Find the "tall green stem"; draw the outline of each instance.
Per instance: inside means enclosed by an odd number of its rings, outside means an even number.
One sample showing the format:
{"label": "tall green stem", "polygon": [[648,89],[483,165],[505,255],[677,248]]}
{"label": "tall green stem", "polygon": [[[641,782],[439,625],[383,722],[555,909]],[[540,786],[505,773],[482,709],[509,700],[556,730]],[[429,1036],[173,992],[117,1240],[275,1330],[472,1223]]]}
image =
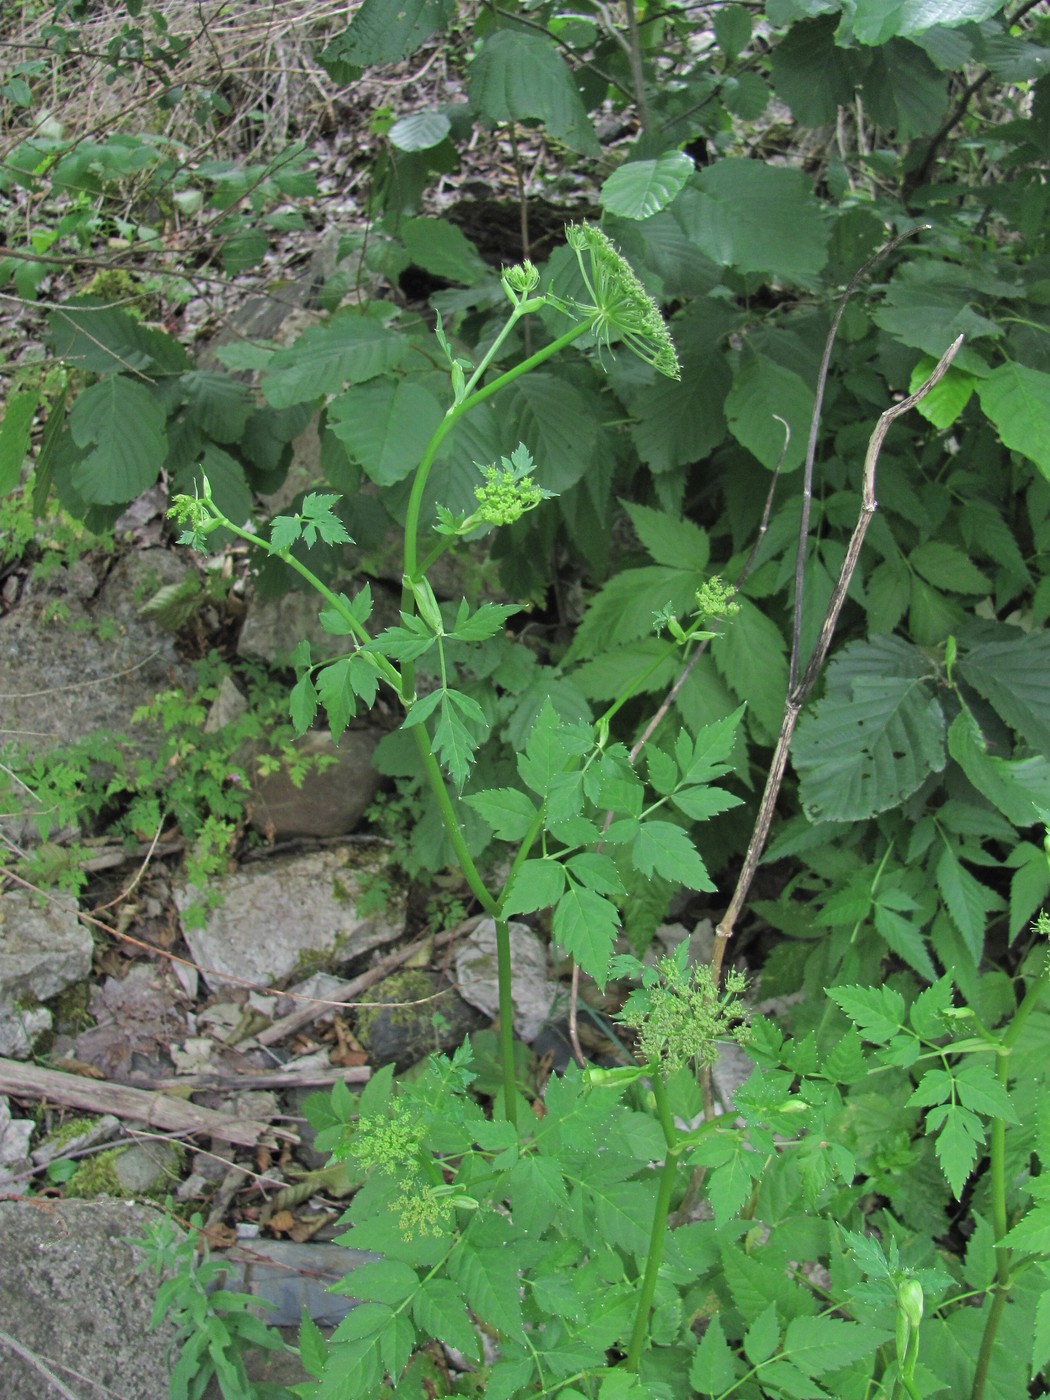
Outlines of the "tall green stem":
{"label": "tall green stem", "polygon": [[[592,318],[575,325],[559,337],[450,408],[429,441],[416,471],[406,513],[404,553],[404,573],[411,578],[415,578],[418,564],[418,539],[419,521],[425,487],[440,445],[459,419],[473,408],[549,359],[591,328]],[[402,606],[410,607],[410,594]]]}
{"label": "tall green stem", "polygon": [[[1008,1299],[1011,1280],[1011,1250],[999,1247],[996,1251],[996,1280],[992,1302],[986,1320],[976,1365],[970,1400],[983,1400],[999,1326]],[[1008,1230],[1006,1187],[1006,1124],[1003,1118],[997,1117],[991,1123],[989,1158],[993,1232],[996,1243],[1004,1238]],[[997,1078],[1005,1092],[1008,1086],[1010,1055],[1026,1023],[1042,996],[1050,977],[1048,968],[1030,986],[1002,1039],[1000,1053],[997,1060]]]}
{"label": "tall green stem", "polygon": [[514,1040],[512,986],[512,963],[509,924],[507,920],[497,916],[495,920],[500,1028],[500,1045],[505,1117],[513,1126],[517,1126],[517,1105]]}
{"label": "tall green stem", "polygon": [[678,1170],[677,1137],[666,1089],[656,1064],[650,1064],[652,1088],[666,1146],[666,1154],[660,1173],[657,1197],[651,1228],[648,1254],[639,1292],[637,1310],[625,1365],[626,1370],[637,1373],[649,1325],[649,1319],[661,1264],[674,1185]]}

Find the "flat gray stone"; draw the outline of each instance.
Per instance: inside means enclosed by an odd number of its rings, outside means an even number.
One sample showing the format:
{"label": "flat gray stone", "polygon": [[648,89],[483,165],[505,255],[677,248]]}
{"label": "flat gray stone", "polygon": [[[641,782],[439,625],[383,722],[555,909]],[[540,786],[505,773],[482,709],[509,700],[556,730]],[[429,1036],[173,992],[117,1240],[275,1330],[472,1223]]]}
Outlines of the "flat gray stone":
{"label": "flat gray stone", "polygon": [[48,1011],[31,1003],[47,1000],[84,979],[90,972],[93,948],[90,935],[77,919],[74,905],[67,908],[51,900],[39,905],[28,891],[14,890],[0,896],[0,1055],[24,1059],[30,1054],[33,1038],[52,1024]]}
{"label": "flat gray stone", "polygon": [[0,706],[3,712],[4,738],[34,752],[45,752],[99,728],[130,730],[132,713],[162,690],[190,682],[191,670],[177,660],[172,635],[138,615],[141,592],[180,580],[190,566],[165,549],[144,551],[119,561],[94,598],[89,593],[91,572],[83,566],[48,581],[46,588],[28,592],[15,611],[0,619]]}
{"label": "flat gray stone", "polygon": [[[330,837],[350,834],[360,823],[379,786],[380,776],[371,764],[372,755],[383,732],[377,727],[357,724],[344,732],[337,746],[327,731],[310,731],[294,743],[298,752],[335,760],[318,771],[310,772],[300,786],[296,787],[284,766],[265,777],[253,777],[251,788],[250,824],[272,840],[296,836]],[[256,764],[249,759],[248,772],[254,775]]]}
{"label": "flat gray stone", "polygon": [[[559,990],[558,984],[547,977],[548,953],[545,945],[527,925],[511,922],[509,927],[514,975],[512,992],[515,1030],[522,1040],[531,1042],[548,1019],[551,1006]],[[499,1014],[495,922],[485,918],[457,948],[455,959],[457,986],[460,996],[471,1005],[493,1018]]]}
{"label": "flat gray stone", "polygon": [[[212,990],[242,980],[267,986],[291,973],[306,954],[325,953],[345,962],[372,948],[394,941],[403,931],[404,910],[401,904],[382,914],[361,915],[356,908],[369,886],[385,870],[385,859],[361,847],[346,845],[297,856],[280,856],[247,865],[213,885],[223,902],[208,914],[205,928],[184,930],[193,958]],[[181,911],[200,898],[200,892],[189,887],[175,893]]]}
{"label": "flat gray stone", "polygon": [[158,1217],[154,1209],[114,1200],[0,1201],[0,1237],[3,1241],[3,1266],[0,1270],[0,1317],[3,1331],[21,1348],[21,1355],[0,1339],[0,1393],[4,1400],[39,1400],[57,1393],[45,1374],[50,1371],[77,1400],[98,1400],[101,1395],[121,1396],[121,1400],[163,1400],[168,1395],[169,1351],[176,1333],[167,1321],[151,1333],[150,1316],[157,1284],[154,1274],[136,1275],[143,1253],[131,1243]]}

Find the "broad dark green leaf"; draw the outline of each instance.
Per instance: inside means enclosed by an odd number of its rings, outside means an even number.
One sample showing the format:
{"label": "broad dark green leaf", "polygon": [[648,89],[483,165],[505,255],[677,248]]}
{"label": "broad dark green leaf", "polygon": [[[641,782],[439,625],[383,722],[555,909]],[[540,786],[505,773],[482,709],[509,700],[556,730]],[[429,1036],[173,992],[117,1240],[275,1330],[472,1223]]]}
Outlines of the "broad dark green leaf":
{"label": "broad dark green leaf", "polygon": [[398,365],[406,353],[405,343],[396,333],[352,311],[338,313],[326,325],[309,328],[290,346],[274,353],[262,380],[263,395],[274,408],[285,408],[338,392],[348,383],[360,384]]}
{"label": "broad dark green leaf", "polygon": [[811,284],[827,261],[828,230],[807,178],[797,171],[774,167],[761,161],[727,157],[695,175],[692,182],[703,194],[689,212],[690,232],[710,259],[741,272],[765,273],[790,284]]}
{"label": "broad dark green leaf", "polygon": [[83,498],[94,504],[112,504],[130,502],[154,483],[167,453],[165,414],[145,385],[125,375],[113,375],[81,391],[70,414],[69,425],[74,440],[80,448],[94,448],[73,470],[73,485]]}
{"label": "broad dark green leaf", "polygon": [[433,34],[445,28],[455,15],[455,0],[363,0],[345,31],[329,44],[323,55],[325,62],[334,61],[359,66],[395,63],[409,56]]}
{"label": "broad dark green leaf", "polygon": [[858,821],[897,805],[919,787],[929,773],[942,771],[945,760],[945,723],[942,709],[927,677],[930,669],[921,651],[895,639],[880,639],[871,643],[854,643],[842,650],[830,667],[825,698],[802,717],[792,749],[793,762],[801,778],[800,795],[812,820]]}
{"label": "broad dark green leaf", "polygon": [[853,35],[861,44],[880,45],[895,37],[916,35],[939,25],[953,27],[986,20],[1003,9],[1004,0],[857,0],[851,14],[850,25]]}
{"label": "broad dark green leaf", "polygon": [[515,28],[502,28],[488,35],[470,68],[468,87],[470,98],[476,109],[489,121],[540,121],[551,135],[583,155],[599,154],[597,138],[570,71],[555,44],[542,35]]}
{"label": "broad dark green leaf", "polygon": [[1050,755],[1050,686],[1046,683],[1050,674],[1050,632],[1045,631],[976,646],[957,662],[958,675],[990,703],[1004,721],[1017,731],[1037,754]]}
{"label": "broad dark green leaf", "polygon": [[445,219],[433,217],[418,217],[402,220],[399,233],[413,263],[434,275],[456,283],[473,286],[492,275],[493,271],[480,255],[475,246],[458,227]]}
{"label": "broad dark green leaf", "polygon": [[1021,363],[1009,362],[1000,366],[976,386],[982,409],[994,425],[1003,443],[1035,463],[1044,476],[1050,478],[1050,436],[1045,429],[1050,417],[1050,375]]}
{"label": "broad dark green leaf", "polygon": [[767,468],[771,471],[782,461],[781,471],[791,472],[803,464],[814,401],[813,391],[797,373],[762,355],[748,355],[734,376],[733,383],[725,402],[726,419],[732,435]]}
{"label": "broad dark green leaf", "polygon": [[48,340],[54,354],[62,360],[98,374],[109,374],[122,371],[147,371],[158,362],[171,372],[190,368],[189,358],[176,340],[165,333],[146,326],[125,311],[102,304],[96,299],[82,298],[56,309],[48,315]]}
{"label": "broad dark green leaf", "polygon": [[349,456],[363,467],[369,478],[379,486],[389,486],[404,479],[414,471],[431,436],[440,423],[444,412],[440,403],[427,389],[409,379],[385,380],[350,388],[328,406],[330,430],[344,443]]}

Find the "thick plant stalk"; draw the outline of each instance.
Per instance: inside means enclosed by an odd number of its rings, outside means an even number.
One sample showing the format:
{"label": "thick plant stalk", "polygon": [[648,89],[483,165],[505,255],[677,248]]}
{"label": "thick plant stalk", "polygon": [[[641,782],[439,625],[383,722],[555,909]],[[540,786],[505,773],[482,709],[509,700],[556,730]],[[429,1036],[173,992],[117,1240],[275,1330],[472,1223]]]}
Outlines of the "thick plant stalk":
{"label": "thick plant stalk", "polygon": [[495,923],[497,954],[497,970],[500,1025],[499,1029],[504,1108],[506,1118],[513,1126],[517,1126],[517,1099],[515,1065],[512,987],[512,963],[509,924],[505,918],[497,917]]}
{"label": "thick plant stalk", "polygon": [[946,351],[929,377],[916,392],[883,412],[869,439],[864,468],[862,506],[812,655],[802,676],[789,690],[780,731],[755,825],[741,871],[726,913],[717,926],[711,966],[716,978],[720,976],[727,944],[748,896],[753,878],[767,841],[799,714],[822,669],[849,586],[856,568],[866,532],[877,507],[875,487],[877,465],[883,442],[891,424],[921,401],[943,377],[962,344],[963,337],[959,336]]}
{"label": "thick plant stalk", "polygon": [[[989,1369],[996,1342],[999,1326],[1008,1300],[1011,1281],[1011,1250],[1001,1247],[996,1249],[996,1279],[991,1307],[987,1316],[976,1365],[970,1400],[984,1400]],[[992,1203],[992,1223],[996,1244],[1008,1233],[1006,1191],[1006,1126],[1004,1118],[996,1117],[991,1123],[989,1160]],[[1008,1086],[1010,1055],[1027,1021],[1037,1005],[1050,979],[1050,966],[1033,983],[1026,994],[1002,1040],[996,1066],[997,1078],[1004,1091]]]}
{"label": "thick plant stalk", "polygon": [[649,1248],[639,1292],[637,1309],[625,1365],[626,1371],[637,1372],[648,1331],[650,1314],[655,1293],[667,1230],[671,1199],[679,1165],[677,1137],[667,1092],[657,1064],[650,1064],[651,1084],[666,1147],[665,1159],[660,1171],[657,1199],[650,1231]]}

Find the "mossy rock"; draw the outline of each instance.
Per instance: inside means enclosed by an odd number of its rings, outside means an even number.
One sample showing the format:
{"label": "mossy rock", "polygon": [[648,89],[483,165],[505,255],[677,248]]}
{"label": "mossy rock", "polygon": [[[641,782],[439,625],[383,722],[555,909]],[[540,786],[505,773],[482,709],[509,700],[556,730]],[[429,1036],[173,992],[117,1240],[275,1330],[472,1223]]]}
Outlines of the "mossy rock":
{"label": "mossy rock", "polygon": [[478,1016],[447,983],[432,973],[417,969],[404,969],[377,983],[369,993],[369,1001],[388,1004],[361,1008],[357,1014],[357,1035],[377,1066],[393,1062],[398,1069],[405,1069],[432,1053],[448,1050],[460,1044],[466,1035],[479,1024]]}

